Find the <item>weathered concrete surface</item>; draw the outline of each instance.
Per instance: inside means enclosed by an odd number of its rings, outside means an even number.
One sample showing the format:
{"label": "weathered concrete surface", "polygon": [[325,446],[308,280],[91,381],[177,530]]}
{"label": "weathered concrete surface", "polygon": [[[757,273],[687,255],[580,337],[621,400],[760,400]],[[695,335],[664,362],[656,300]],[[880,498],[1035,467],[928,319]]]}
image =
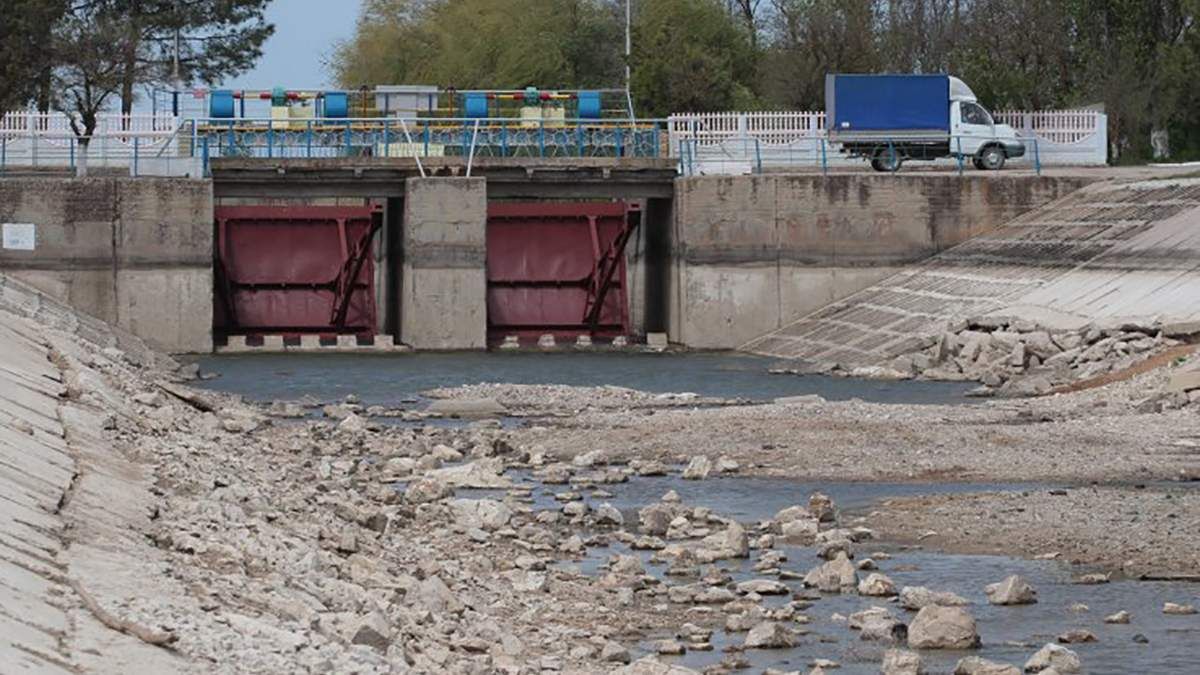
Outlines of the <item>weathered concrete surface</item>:
{"label": "weathered concrete surface", "polygon": [[73,307],[143,337],[157,347],[170,352],[206,352],[211,350],[212,298],[212,191],[210,182],[190,180],[97,178],[84,180],[44,179],[11,179],[0,181],[0,222],[35,223],[38,233],[35,251],[0,249],[0,271],[22,280]]}
{"label": "weathered concrete surface", "polygon": [[408,178],[404,203],[400,327],[400,341],[417,349],[437,349],[454,350],[486,348],[487,317],[486,294],[486,237],[487,195],[485,178]]}
{"label": "weathered concrete surface", "polygon": [[[131,588],[160,588],[168,582],[152,572],[155,557],[140,534],[130,530],[131,525],[148,520],[150,511],[144,508],[150,494],[137,468],[117,458],[101,436],[109,412],[97,405],[108,397],[101,376],[83,365],[81,359],[105,360],[95,354],[103,347],[125,344],[133,358],[150,358],[150,352],[133,336],[110,330],[90,318],[76,317],[69,309],[0,274],[0,495],[0,670],[7,672],[72,673],[84,671],[115,672],[178,672],[187,664],[171,653],[105,627],[84,607],[74,588],[81,587],[103,607],[112,612]],[[102,338],[98,343],[63,340],[60,328],[80,337],[87,335]]]}
{"label": "weathered concrete surface", "polygon": [[1018,317],[1052,327],[1075,328],[1093,322],[1104,324],[1194,321],[1200,317],[1200,201],[1200,179],[1171,179],[1125,183],[1097,183],[1021,217],[988,234],[979,236],[772,333],[749,342],[742,348],[760,354],[850,365],[876,365],[910,349],[913,336],[933,335],[955,320],[988,315]]}
{"label": "weathered concrete surface", "polygon": [[677,181],[673,239],[674,287],[670,298],[671,338],[693,348],[732,348],[893,275],[903,267],[995,228],[1020,214],[1079,188],[1089,181],[1081,178],[995,177],[959,177],[955,175],[846,175],[779,175],[684,178]]}

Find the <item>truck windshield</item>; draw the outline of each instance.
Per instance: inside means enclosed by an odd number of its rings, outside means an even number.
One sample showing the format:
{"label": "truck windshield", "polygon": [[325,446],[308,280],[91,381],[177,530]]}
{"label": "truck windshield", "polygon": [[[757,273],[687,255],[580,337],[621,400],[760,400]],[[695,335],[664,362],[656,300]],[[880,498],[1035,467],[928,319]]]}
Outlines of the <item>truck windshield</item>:
{"label": "truck windshield", "polygon": [[980,125],[992,125],[993,121],[989,113],[981,106],[977,104],[964,101],[961,105],[961,117],[962,123]]}

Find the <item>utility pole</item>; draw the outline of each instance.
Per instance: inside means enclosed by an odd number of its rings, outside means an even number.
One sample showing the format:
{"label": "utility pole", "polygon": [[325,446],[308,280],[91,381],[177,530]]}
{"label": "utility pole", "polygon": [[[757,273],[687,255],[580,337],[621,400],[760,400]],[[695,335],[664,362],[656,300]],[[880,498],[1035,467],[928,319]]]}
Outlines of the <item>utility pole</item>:
{"label": "utility pole", "polygon": [[173,82],[174,88],[172,100],[173,115],[177,117],[181,115],[180,104],[181,91],[182,87],[180,64],[181,34],[179,23],[180,19],[178,9],[178,2],[175,2],[176,15],[174,37],[173,70]]}
{"label": "utility pole", "polygon": [[631,120],[635,119],[635,115],[631,95],[631,48],[632,44],[631,33],[632,0],[625,0],[625,90],[627,101],[629,115]]}

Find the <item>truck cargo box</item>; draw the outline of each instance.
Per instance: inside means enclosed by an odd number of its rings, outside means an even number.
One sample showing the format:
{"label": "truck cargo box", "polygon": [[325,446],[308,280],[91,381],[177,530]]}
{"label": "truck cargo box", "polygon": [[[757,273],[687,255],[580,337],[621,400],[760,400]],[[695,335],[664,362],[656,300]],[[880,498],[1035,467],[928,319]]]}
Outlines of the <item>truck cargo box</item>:
{"label": "truck cargo box", "polygon": [[832,140],[869,136],[897,138],[905,137],[946,135],[950,134],[950,78],[946,75],[896,75],[828,74],[826,78],[826,91],[827,129]]}

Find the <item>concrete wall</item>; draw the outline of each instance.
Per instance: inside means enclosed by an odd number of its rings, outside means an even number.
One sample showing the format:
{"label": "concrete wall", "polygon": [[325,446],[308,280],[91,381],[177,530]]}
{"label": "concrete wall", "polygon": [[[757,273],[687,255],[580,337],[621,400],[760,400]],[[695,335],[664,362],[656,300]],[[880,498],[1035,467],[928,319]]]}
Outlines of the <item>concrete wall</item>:
{"label": "concrete wall", "polygon": [[672,239],[672,281],[668,294],[670,338],[691,348],[734,349],[754,338],[893,275],[905,266],[992,229],[1020,214],[1078,189],[1087,179],[1022,176],[880,175],[772,175],[681,178],[677,180]]}
{"label": "concrete wall", "polygon": [[487,319],[486,294],[486,238],[487,194],[485,178],[409,178],[406,182],[403,218],[400,341],[417,349],[486,349]]}
{"label": "concrete wall", "polygon": [[212,191],[210,182],[172,179],[95,178],[91,179],[9,179],[0,181],[0,222],[32,223],[37,227],[36,248],[32,252],[0,248],[0,270],[81,311],[129,331],[169,352],[211,352],[212,300]]}

